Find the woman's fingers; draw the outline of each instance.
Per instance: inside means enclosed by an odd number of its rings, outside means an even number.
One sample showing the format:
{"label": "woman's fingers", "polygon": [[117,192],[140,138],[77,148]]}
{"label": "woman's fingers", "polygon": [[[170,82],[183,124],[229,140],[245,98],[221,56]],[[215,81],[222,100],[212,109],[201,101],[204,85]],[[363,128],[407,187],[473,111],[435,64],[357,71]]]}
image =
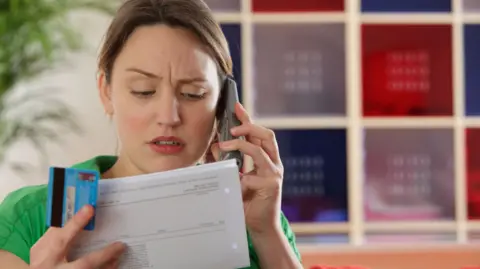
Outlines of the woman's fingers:
{"label": "woman's fingers", "polygon": [[101,269],[118,269],[120,264],[120,259],[116,258],[118,259],[115,259],[110,262]]}
{"label": "woman's fingers", "polygon": [[247,112],[241,104],[237,104],[236,108],[236,112],[237,118],[241,121],[242,125],[234,127],[231,131],[233,136],[246,136],[248,141],[254,144],[263,148],[271,158],[272,162],[279,166],[280,160],[278,147],[275,136],[275,133],[271,130],[262,126],[254,124]]}
{"label": "woman's fingers", "polygon": [[267,154],[262,148],[251,143],[245,140],[239,139],[232,140],[219,143],[220,150],[227,151],[238,150],[251,157],[257,168],[259,173],[265,173],[265,171],[272,171],[274,165],[271,161],[270,157]]}
{"label": "woman's fingers", "polygon": [[247,123],[252,123],[252,121],[248,113],[243,106],[239,103],[237,103],[235,107],[235,113],[240,122],[244,124]]}
{"label": "woman's fingers", "polygon": [[67,248],[75,238],[84,228],[90,220],[94,215],[94,210],[92,206],[88,205],[84,207],[70,219],[62,229],[60,229],[60,233],[61,239],[64,245],[63,248]]}
{"label": "woman's fingers", "polygon": [[113,261],[114,262],[119,259],[126,249],[126,245],[120,242],[116,242],[100,250],[91,253],[75,261],[73,264],[76,269],[104,268],[107,266],[111,266]]}
{"label": "woman's fingers", "polygon": [[77,236],[83,229],[94,215],[93,208],[90,206],[86,206],[76,214],[62,228],[54,227],[49,228],[39,241],[33,246],[31,252],[39,256],[45,256],[42,258],[51,259],[63,259],[70,246]]}
{"label": "woman's fingers", "polygon": [[257,125],[249,123],[251,124],[244,124],[233,128],[231,131],[233,136],[247,136],[252,142],[255,140],[260,141],[254,144],[262,147],[267,153],[275,164],[280,164],[279,151],[275,136],[275,133],[271,130],[262,126]]}
{"label": "woman's fingers", "polygon": [[[69,220],[64,227],[60,228],[54,227],[49,228],[45,234],[37,242],[31,249],[31,264],[51,268],[56,267],[57,264],[67,262],[66,258],[70,247],[80,233],[88,223],[94,214],[94,210],[92,206],[88,205],[84,207]],[[125,248],[123,243],[116,243],[106,248],[88,255],[79,259],[73,263],[71,268],[80,269],[84,269],[101,268],[113,259],[119,256]]]}

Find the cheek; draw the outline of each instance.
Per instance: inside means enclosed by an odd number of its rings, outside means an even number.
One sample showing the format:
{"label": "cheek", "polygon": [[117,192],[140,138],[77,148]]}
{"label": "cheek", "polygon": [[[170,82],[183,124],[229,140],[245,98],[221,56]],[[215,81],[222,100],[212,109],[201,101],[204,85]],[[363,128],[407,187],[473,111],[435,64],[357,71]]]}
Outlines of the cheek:
{"label": "cheek", "polygon": [[123,126],[125,130],[126,131],[132,133],[146,132],[145,131],[148,125],[147,122],[146,117],[139,113],[127,113],[129,114],[124,114],[122,115],[122,119],[119,119],[123,122]]}
{"label": "cheek", "polygon": [[202,130],[204,132],[210,132],[214,121],[214,113],[206,113],[200,114],[195,115],[195,120],[193,123],[194,126],[192,127],[198,130]]}
{"label": "cheek", "polygon": [[114,100],[115,112],[115,118],[117,126],[120,130],[119,131],[120,134],[124,134],[127,136],[140,133],[144,133],[148,126],[149,118],[144,106],[140,106],[127,96],[123,96]]}
{"label": "cheek", "polygon": [[215,112],[213,109],[209,109],[203,108],[202,111],[196,111],[196,113],[190,113],[189,118],[189,133],[198,136],[202,137],[201,141],[208,141],[208,137],[211,135],[215,117]]}

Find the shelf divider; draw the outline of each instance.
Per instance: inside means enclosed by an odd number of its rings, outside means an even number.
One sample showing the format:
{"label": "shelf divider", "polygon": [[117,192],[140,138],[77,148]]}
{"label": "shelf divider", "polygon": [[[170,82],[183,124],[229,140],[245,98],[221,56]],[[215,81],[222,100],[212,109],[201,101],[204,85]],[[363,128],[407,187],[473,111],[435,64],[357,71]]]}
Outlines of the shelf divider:
{"label": "shelf divider", "polygon": [[360,28],[361,26],[359,13],[360,11],[360,0],[351,0],[346,3],[346,9],[347,17],[345,34],[346,34],[345,50],[347,63],[346,78],[347,90],[346,88],[348,126],[347,131],[347,146],[348,152],[347,156],[348,178],[348,207],[350,230],[350,241],[352,245],[363,245],[365,234],[364,229],[363,188],[362,149],[362,132],[361,119],[362,115],[361,88],[361,35]]}
{"label": "shelf divider", "polygon": [[454,15],[453,28],[453,57],[454,105],[455,124],[454,133],[454,161],[455,171],[454,175],[455,187],[455,206],[457,226],[457,240],[460,244],[468,242],[467,222],[467,211],[466,182],[465,133],[465,124],[464,120],[465,116],[464,93],[465,89],[464,74],[464,61],[463,56],[464,47],[463,22],[462,18],[463,10],[462,1],[453,1],[452,6]]}

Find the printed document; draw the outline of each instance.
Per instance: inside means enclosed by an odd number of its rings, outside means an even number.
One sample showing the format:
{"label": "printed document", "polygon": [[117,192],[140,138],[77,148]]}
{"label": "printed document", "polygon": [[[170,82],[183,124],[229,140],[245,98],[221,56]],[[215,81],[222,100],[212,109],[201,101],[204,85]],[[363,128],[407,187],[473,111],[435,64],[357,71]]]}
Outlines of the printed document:
{"label": "printed document", "polygon": [[74,259],[104,247],[108,244],[117,241],[125,242],[128,248],[122,259],[120,269],[141,269],[145,268],[168,269],[236,269],[250,266],[246,229],[238,167],[233,159],[219,162],[174,170],[125,178],[100,180],[99,185],[99,195],[97,205],[95,227],[94,231],[83,231],[70,256]]}

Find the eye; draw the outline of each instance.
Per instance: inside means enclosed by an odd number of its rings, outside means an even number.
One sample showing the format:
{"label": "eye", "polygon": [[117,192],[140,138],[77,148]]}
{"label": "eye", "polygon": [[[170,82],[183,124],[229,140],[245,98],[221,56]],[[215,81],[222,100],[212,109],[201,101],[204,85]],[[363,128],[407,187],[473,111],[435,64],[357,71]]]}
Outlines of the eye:
{"label": "eye", "polygon": [[207,93],[198,94],[186,93],[182,93],[181,95],[190,100],[200,100],[205,98],[206,94]]}
{"label": "eye", "polygon": [[132,94],[141,98],[147,98],[151,96],[155,93],[155,90],[150,90],[146,91],[131,91]]}

